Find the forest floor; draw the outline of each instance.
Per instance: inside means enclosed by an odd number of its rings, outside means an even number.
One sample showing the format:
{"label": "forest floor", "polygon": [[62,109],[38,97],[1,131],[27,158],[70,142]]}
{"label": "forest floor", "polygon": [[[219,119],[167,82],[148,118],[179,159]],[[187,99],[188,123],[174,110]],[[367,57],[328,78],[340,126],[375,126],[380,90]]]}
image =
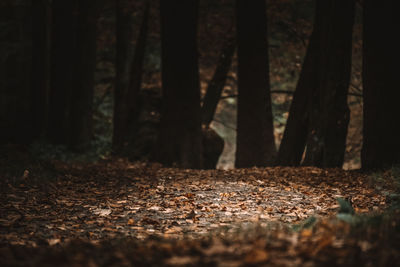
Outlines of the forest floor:
{"label": "forest floor", "polygon": [[[91,164],[39,163],[27,166],[18,177],[2,174],[0,185],[0,266],[247,266],[251,265],[286,266],[355,265],[385,266],[392,265],[400,261],[400,210],[388,208],[397,196],[392,173],[369,175],[358,172],[335,169],[326,170],[308,167],[296,168],[260,168],[225,170],[184,170],[162,167],[156,164],[134,163],[121,159],[113,159]],[[350,213],[348,203],[343,199],[350,199],[356,215]],[[1,163],[2,171],[10,168]],[[390,177],[382,182],[383,176]]]}

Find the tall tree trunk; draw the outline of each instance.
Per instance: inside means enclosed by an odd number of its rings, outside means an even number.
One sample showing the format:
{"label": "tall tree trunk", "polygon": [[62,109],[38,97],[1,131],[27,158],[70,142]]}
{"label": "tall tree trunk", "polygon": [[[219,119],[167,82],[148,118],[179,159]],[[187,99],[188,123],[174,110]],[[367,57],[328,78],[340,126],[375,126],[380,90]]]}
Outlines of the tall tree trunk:
{"label": "tall tree trunk", "polygon": [[140,112],[140,104],[139,97],[142,81],[143,68],[145,55],[146,45],[148,30],[148,24],[150,8],[150,1],[146,1],[146,3],[143,16],[142,23],[137,40],[132,62],[131,67],[130,84],[129,88],[127,102],[128,100],[128,119],[127,121],[129,129],[128,136],[133,136],[136,130],[138,117]]}
{"label": "tall tree trunk", "polygon": [[321,26],[320,43],[318,81],[318,88],[315,90],[312,102],[310,116],[310,127],[304,164],[322,167],[341,167],[343,163],[346,144],[346,138],[350,112],[348,107],[347,100],[348,90],[350,81],[351,71],[352,39],[352,31],[354,19],[355,5],[355,0],[317,0],[317,14]]}
{"label": "tall tree trunk", "polygon": [[66,1],[62,0],[53,0],[52,18],[53,16],[51,66],[51,85],[49,97],[48,124],[47,133],[50,141],[57,144],[68,144],[68,138],[69,134],[68,127],[70,90],[74,85],[76,62],[76,45],[77,9],[77,0]]}
{"label": "tall tree trunk", "polygon": [[94,76],[96,64],[96,31],[97,17],[99,1],[93,0],[80,0],[78,8],[78,20],[77,35],[78,41],[77,46],[76,57],[75,78],[74,85],[71,89],[70,125],[70,144],[71,148],[81,150],[88,146],[92,138],[93,131],[92,126],[92,112],[94,88]]}
{"label": "tall tree trunk", "polygon": [[318,52],[320,48],[319,29],[315,19],[313,32],[311,36],[300,75],[290,108],[289,115],[282,140],[280,145],[276,164],[284,166],[296,166],[300,165],[307,140],[310,111],[309,106],[311,103],[312,92],[316,90],[318,81],[317,74],[320,66],[318,66]]}
{"label": "tall tree trunk", "polygon": [[371,169],[389,167],[393,164],[400,163],[400,121],[399,117],[400,111],[400,106],[398,102],[400,98],[400,90],[397,78],[398,74],[397,67],[399,60],[399,54],[398,50],[399,42],[395,33],[397,30],[397,19],[396,15],[398,8],[398,1],[390,0],[377,1],[367,0],[364,3],[363,38],[363,110],[364,114],[363,135],[363,144],[361,156],[363,169]]}
{"label": "tall tree trunk", "polygon": [[32,50],[32,26],[29,22],[31,19],[31,0],[11,1],[6,1],[2,0],[0,3],[0,23],[1,27],[0,40],[0,123],[1,127],[0,136],[0,143],[7,143],[26,144],[31,141],[31,128],[30,120],[32,119],[30,111],[31,103],[30,94],[31,96]]}
{"label": "tall tree trunk", "polygon": [[208,86],[204,99],[201,112],[202,114],[202,124],[208,128],[212,121],[225,84],[228,73],[231,66],[233,56],[235,51],[236,45],[236,39],[228,36],[223,46],[215,72]]}
{"label": "tall tree trunk", "polygon": [[276,152],[273,130],[273,121],[270,92],[269,71],[268,45],[267,38],[267,26],[266,7],[265,0],[236,0],[237,26],[238,58],[238,89],[239,93],[238,98],[237,133],[237,146],[235,166],[240,167],[265,166],[271,165],[274,160]]}
{"label": "tall tree trunk", "polygon": [[196,39],[197,29],[198,0],[160,0],[161,16],[162,61],[163,108],[161,112],[160,129],[157,152],[159,161],[169,165],[175,163],[179,166],[185,168],[202,168],[202,147],[200,101],[200,92],[198,62],[197,45]]}
{"label": "tall tree trunk", "polygon": [[133,52],[130,45],[132,34],[132,22],[130,0],[117,0],[116,9],[116,67],[116,72],[114,97],[113,138],[113,150],[117,151],[121,149],[125,143],[125,139],[128,134],[128,119],[129,109],[127,100],[130,83],[130,64]]}
{"label": "tall tree trunk", "polygon": [[50,19],[49,17],[50,13],[48,1],[42,0],[37,0],[32,2],[32,74],[31,97],[31,131],[33,139],[37,139],[43,134],[45,130],[47,111],[47,104],[49,85],[49,68],[50,52],[49,41]]}

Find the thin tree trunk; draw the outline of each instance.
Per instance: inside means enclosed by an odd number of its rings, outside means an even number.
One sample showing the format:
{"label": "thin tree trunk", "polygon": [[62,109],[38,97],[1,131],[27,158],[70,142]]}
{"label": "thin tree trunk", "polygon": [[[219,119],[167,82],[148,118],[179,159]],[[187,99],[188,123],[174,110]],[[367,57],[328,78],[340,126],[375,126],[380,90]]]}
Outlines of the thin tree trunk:
{"label": "thin tree trunk", "polygon": [[309,118],[309,106],[311,103],[311,97],[317,86],[318,77],[317,73],[319,68],[318,63],[318,52],[320,48],[318,26],[315,20],[313,32],[311,36],[300,75],[290,108],[289,115],[282,140],[279,149],[277,161],[277,165],[288,166],[296,166],[300,165],[306,144],[308,132]]}
{"label": "thin tree trunk", "polygon": [[144,11],[142,23],[136,45],[131,66],[130,85],[128,93],[128,118],[127,122],[130,130],[128,134],[132,136],[136,130],[138,117],[140,112],[140,106],[139,95],[141,87],[144,61],[146,44],[148,32],[148,25],[150,6],[150,1],[146,1],[146,5]]}
{"label": "thin tree trunk", "polygon": [[310,127],[304,164],[322,167],[341,167],[343,163],[346,144],[347,129],[349,121],[349,110],[347,102],[347,97],[351,74],[352,36],[352,31],[354,19],[355,5],[355,1],[343,0],[317,0],[317,14],[320,14],[321,32],[320,36],[321,44],[319,58],[318,87],[314,94],[311,107],[310,118]]}
{"label": "thin tree trunk", "polygon": [[162,75],[163,97],[163,107],[161,112],[160,129],[157,152],[159,161],[169,165],[175,163],[179,166],[185,168],[202,168],[202,146],[200,100],[200,92],[198,62],[197,45],[197,24],[198,0],[161,0],[161,28],[162,50]]}
{"label": "thin tree trunk", "polygon": [[32,25],[28,23],[31,18],[31,10],[30,1],[6,1],[2,0],[0,3],[0,23],[1,27],[0,40],[0,121],[1,128],[0,135],[0,143],[5,143],[28,144],[31,140],[31,102],[30,96],[31,92],[32,56]]}
{"label": "thin tree trunk", "polygon": [[227,76],[231,65],[236,46],[236,38],[228,37],[225,42],[223,46],[215,72],[208,86],[204,99],[201,112],[202,114],[202,124],[208,128],[212,121],[216,111],[218,103],[220,99],[223,89],[225,85]]}
{"label": "thin tree trunk", "polygon": [[31,133],[32,139],[36,139],[40,137],[44,134],[46,123],[47,105],[49,85],[49,71],[50,49],[49,45],[50,15],[48,3],[44,0],[32,1],[32,27],[33,31],[32,38],[32,75],[31,98]]}
{"label": "thin tree trunk", "polygon": [[125,143],[125,139],[128,134],[128,119],[129,109],[127,100],[130,83],[130,64],[132,56],[132,51],[130,43],[132,35],[132,22],[130,4],[130,0],[117,0],[116,9],[116,72],[114,98],[113,135],[113,150],[117,151],[121,149]]}
{"label": "thin tree trunk", "polygon": [[57,144],[68,144],[68,138],[69,134],[68,127],[69,108],[70,91],[74,84],[75,63],[76,51],[77,4],[77,0],[66,1],[62,0],[54,0],[52,13],[53,17],[52,39],[51,68],[51,85],[49,97],[48,124],[47,133],[50,141]]}
{"label": "thin tree trunk", "polygon": [[94,76],[96,64],[96,31],[97,17],[99,1],[93,0],[80,0],[78,8],[78,19],[77,36],[78,40],[76,53],[75,78],[74,85],[71,89],[71,100],[69,124],[71,130],[69,143],[72,148],[80,150],[88,146],[92,138],[92,112],[94,88]]}
{"label": "thin tree trunk", "polygon": [[267,26],[266,7],[265,0],[236,0],[237,24],[238,60],[238,89],[239,93],[238,98],[237,133],[237,145],[235,167],[267,166],[273,164],[275,158],[276,150],[273,131],[273,122],[270,91],[269,72],[268,44],[267,39]]}

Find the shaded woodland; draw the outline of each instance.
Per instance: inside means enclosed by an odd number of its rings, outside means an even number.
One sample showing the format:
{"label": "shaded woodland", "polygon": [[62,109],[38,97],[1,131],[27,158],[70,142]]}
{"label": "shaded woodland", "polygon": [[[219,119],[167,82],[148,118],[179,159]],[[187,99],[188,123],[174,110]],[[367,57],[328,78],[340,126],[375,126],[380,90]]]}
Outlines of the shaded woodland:
{"label": "shaded woodland", "polygon": [[[395,15],[398,5],[394,0],[375,1],[371,0],[139,0],[3,0],[0,4],[0,184],[1,191],[0,254],[5,265],[30,264],[40,266],[48,260],[50,265],[149,265],[225,265],[240,266],[269,264],[280,266],[369,264],[387,266],[398,260],[400,253],[399,213],[400,157],[399,91],[395,70],[399,57]],[[81,261],[73,249],[74,242],[80,247],[89,246]],[[113,252],[102,258],[92,257],[107,247]],[[122,248],[126,242],[135,248],[132,256]],[[36,249],[37,256],[31,263],[28,256]],[[179,246],[192,248],[180,252]]]}
{"label": "shaded woodland", "polygon": [[[222,148],[223,139],[211,124],[231,123],[212,119],[223,112],[225,103],[218,103],[227,99],[237,105],[235,166],[241,167],[284,165],[293,166],[343,167],[350,116],[349,96],[356,95],[359,102],[367,99],[363,106],[362,134],[358,146],[362,146],[362,155],[357,155],[364,169],[387,167],[398,162],[395,103],[390,103],[396,99],[392,72],[394,48],[383,49],[382,43],[396,44],[389,32],[393,24],[385,3],[380,9],[352,1],[303,3],[272,1],[272,11],[281,10],[273,19],[264,1],[249,3],[223,1],[213,4],[203,1],[187,6],[178,1],[160,5],[155,1],[133,3],[129,1],[38,1],[16,4],[7,1],[3,4],[4,20],[3,52],[2,121],[4,127],[2,144],[47,144],[60,145],[74,152],[84,153],[92,148],[95,140],[111,143],[106,153],[190,168],[215,167]],[[270,70],[276,60],[292,60],[273,51],[280,44],[288,50],[302,42],[304,54],[297,52],[297,68],[288,67],[286,75],[292,75],[293,89],[277,89],[280,77]],[[273,113],[273,106],[279,97],[285,98],[287,122],[283,122],[284,130],[278,137],[275,128],[280,115]],[[111,100],[105,118],[97,118],[98,109]],[[219,39],[207,42],[207,31],[218,33]],[[348,95],[351,88],[360,90],[366,86],[365,90]],[[154,118],[143,120],[144,113],[151,113]],[[17,24],[19,32],[8,25],[7,22]],[[96,129],[95,124],[109,129],[101,131]],[[100,121],[112,120],[112,126]],[[380,87],[386,90],[379,98]],[[378,18],[380,25],[370,22]],[[294,10],[299,7],[303,8],[303,13]],[[269,21],[273,28],[270,35]],[[214,16],[211,21],[208,12]]]}

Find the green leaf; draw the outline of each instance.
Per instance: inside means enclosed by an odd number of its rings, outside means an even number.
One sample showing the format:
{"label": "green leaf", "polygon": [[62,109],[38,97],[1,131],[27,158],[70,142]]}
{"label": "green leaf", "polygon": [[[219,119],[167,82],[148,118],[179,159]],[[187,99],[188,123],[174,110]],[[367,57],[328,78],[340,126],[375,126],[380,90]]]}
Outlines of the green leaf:
{"label": "green leaf", "polygon": [[357,217],[351,214],[347,213],[340,213],[336,215],[337,218],[343,221],[352,225],[357,224],[359,221]]}
{"label": "green leaf", "polygon": [[343,198],[337,198],[337,200],[340,206],[339,212],[338,213],[350,214],[354,214],[355,212],[352,206],[350,201]]}
{"label": "green leaf", "polygon": [[295,231],[299,231],[303,229],[312,228],[315,224],[317,221],[316,217],[312,216],[302,222],[298,224],[292,226],[292,229]]}

